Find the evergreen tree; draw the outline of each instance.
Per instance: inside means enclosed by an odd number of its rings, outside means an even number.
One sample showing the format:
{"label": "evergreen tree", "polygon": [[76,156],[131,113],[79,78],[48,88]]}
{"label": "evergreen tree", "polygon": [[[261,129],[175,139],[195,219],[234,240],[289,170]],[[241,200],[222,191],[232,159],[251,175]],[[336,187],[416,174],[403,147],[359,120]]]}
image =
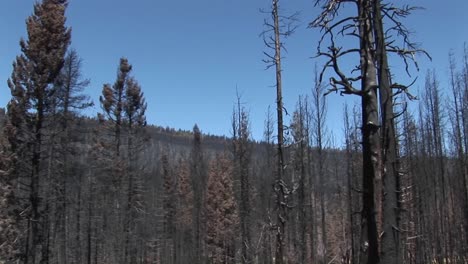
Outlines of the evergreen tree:
{"label": "evergreen tree", "polygon": [[83,77],[82,72],[82,60],[79,56],[76,50],[72,49],[67,52],[63,67],[59,75],[56,79],[54,83],[55,88],[54,97],[59,118],[59,122],[63,129],[67,128],[70,121],[72,121],[74,117],[80,114],[80,111],[92,106],[93,104],[88,95],[84,94],[84,89],[90,85],[90,80]]}
{"label": "evergreen tree", "polygon": [[194,244],[193,227],[194,195],[190,177],[190,163],[181,159],[177,168],[177,186],[176,225],[176,238],[177,242],[176,251],[176,255],[178,258],[174,263],[187,263],[191,261],[193,257],[193,242]]}
{"label": "evergreen tree", "polygon": [[203,229],[204,227],[202,219],[202,211],[207,181],[207,176],[204,155],[202,147],[202,135],[200,130],[195,123],[193,130],[193,142],[191,154],[191,181],[193,190],[194,200],[194,208],[193,225],[195,249],[195,263],[201,263],[201,259],[203,255],[202,249]]}
{"label": "evergreen tree", "polygon": [[208,257],[213,264],[230,263],[234,263],[235,252],[234,247],[235,243],[233,238],[235,233],[235,229],[238,223],[237,209],[233,190],[232,169],[232,165],[229,160],[225,155],[219,155],[211,162],[208,178],[205,213],[207,224],[205,240],[208,252]]}
{"label": "evergreen tree", "polygon": [[[5,139],[3,131],[0,130],[0,263],[14,263],[18,258],[18,248],[19,250],[17,239],[19,236],[19,229],[17,225],[18,212],[17,201],[14,190],[15,183],[12,177],[11,164],[12,158],[9,151],[7,143]],[[5,120],[0,120],[2,124]],[[1,124],[1,129],[5,125]]]}
{"label": "evergreen tree", "polygon": [[[105,130],[112,138],[111,142],[105,142],[107,149],[112,151],[108,152],[106,164],[109,169],[109,175],[113,183],[113,189],[110,200],[113,204],[113,212],[119,221],[111,226],[109,232],[116,236],[111,250],[116,250],[122,242],[124,248],[123,252],[113,253],[120,263],[136,263],[137,251],[136,233],[137,226],[136,219],[138,211],[141,211],[142,203],[141,198],[142,194],[141,177],[141,172],[137,166],[138,155],[141,151],[146,138],[141,132],[146,123],[145,113],[146,109],[146,103],[140,85],[130,74],[132,70],[132,66],[126,58],[121,58],[118,69],[116,82],[112,85],[104,83],[100,100],[103,113],[99,117],[103,123]],[[123,256],[118,257],[119,253],[123,253]]]}
{"label": "evergreen tree", "polygon": [[[66,19],[65,12],[67,5],[67,0],[45,0],[34,5],[34,13],[27,19],[26,23],[28,36],[27,40],[21,39],[20,43],[22,54],[18,56],[13,64],[13,73],[8,82],[12,97],[9,104],[10,123],[13,128],[9,137],[14,153],[18,158],[12,163],[14,176],[29,187],[28,193],[20,194],[28,197],[27,213],[22,215],[29,225],[27,238],[24,242],[22,253],[25,263],[35,263],[39,260],[46,263],[49,261],[49,251],[47,239],[47,233],[48,223],[47,218],[43,214],[48,202],[47,198],[49,185],[42,173],[43,164],[43,150],[47,143],[44,132],[47,116],[53,107],[50,99],[56,90],[53,85],[63,66],[65,54],[70,42],[71,30],[65,26]],[[27,165],[30,171],[25,175],[23,170],[17,167]],[[41,253],[36,249],[41,245]]]}
{"label": "evergreen tree", "polygon": [[164,194],[163,198],[164,220],[163,228],[164,232],[164,249],[165,255],[163,259],[166,263],[174,263],[176,259],[175,243],[176,241],[175,235],[176,223],[175,224],[176,216],[176,195],[174,181],[168,158],[167,152],[164,152],[161,157],[162,170],[163,182]]}
{"label": "evergreen tree", "polygon": [[[82,64],[77,52],[72,49],[66,55],[63,68],[54,83],[54,92],[50,99],[51,110],[49,119],[48,132],[50,139],[48,146],[47,166],[50,180],[53,186],[50,212],[54,219],[51,219],[51,237],[56,237],[51,244],[52,255],[57,257],[58,262],[76,261],[75,263],[81,263],[80,231],[81,225],[80,213],[81,209],[81,187],[83,183],[83,173],[73,170],[78,161],[72,157],[79,149],[75,143],[77,128],[80,127],[80,111],[93,105],[89,97],[83,93],[85,88],[89,85],[90,81],[82,77]],[[72,179],[79,183],[76,191],[71,188],[70,183]],[[66,221],[74,217],[77,225],[71,226],[72,221]],[[78,129],[81,133],[86,133],[85,129]]]}
{"label": "evergreen tree", "polygon": [[119,157],[121,152],[122,136],[121,135],[124,123],[124,113],[125,99],[127,87],[130,78],[129,75],[132,69],[132,67],[126,58],[121,58],[120,63],[118,68],[117,79],[113,85],[108,84],[104,84],[102,91],[102,96],[100,96],[100,100],[101,106],[104,112],[104,116],[102,117],[109,121],[113,127],[112,130],[114,141],[115,156]]}

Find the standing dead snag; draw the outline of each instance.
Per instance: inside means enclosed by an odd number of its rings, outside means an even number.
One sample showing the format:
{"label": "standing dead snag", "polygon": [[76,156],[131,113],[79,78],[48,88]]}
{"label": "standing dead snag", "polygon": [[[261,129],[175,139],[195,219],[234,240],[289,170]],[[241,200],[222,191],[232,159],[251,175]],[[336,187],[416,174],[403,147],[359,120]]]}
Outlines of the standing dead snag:
{"label": "standing dead snag", "polygon": [[[403,92],[407,93],[408,86],[391,83],[387,58],[387,53],[394,53],[402,57],[408,73],[408,61],[413,60],[417,69],[417,64],[414,60],[414,54],[425,51],[417,49],[408,39],[408,32],[400,21],[401,17],[406,17],[414,8],[410,7],[398,8],[388,4],[382,4],[380,0],[350,0],[346,1],[332,0],[317,0],[316,4],[324,3],[322,7],[322,12],[310,26],[320,28],[323,34],[318,46],[318,56],[324,56],[328,59],[321,73],[321,80],[328,68],[332,68],[336,77],[330,77],[331,90],[327,93],[340,91],[341,94],[354,94],[361,97],[362,111],[363,176],[363,222],[365,226],[362,243],[367,242],[367,260],[361,257],[361,263],[378,263],[380,257],[383,263],[399,263],[398,208],[399,172],[397,154],[397,142],[394,124],[395,115],[393,108],[393,89],[397,90],[396,94]],[[348,75],[340,68],[339,59],[357,53],[360,62],[351,73],[360,71],[360,74],[353,76]],[[340,37],[344,38],[349,36],[358,38],[359,48],[344,49],[335,45],[335,41]],[[339,10],[347,3],[354,4],[357,8],[357,15],[343,18],[338,17]],[[389,21],[390,26],[384,30],[383,26],[384,19]],[[401,48],[398,44],[392,33],[401,38]],[[379,247],[378,235],[382,235],[382,247]],[[361,88],[357,89],[352,83],[361,82]],[[322,50],[329,37],[327,51]]]}
{"label": "standing dead snag", "polygon": [[360,150],[359,130],[357,129],[359,125],[359,114],[357,111],[355,105],[351,110],[346,103],[343,114],[344,118],[344,133],[346,145],[346,159],[347,167],[346,171],[347,177],[347,204],[349,226],[348,229],[348,235],[350,246],[349,253],[348,251],[345,258],[354,263],[359,263],[359,244],[358,237],[360,233],[360,225],[358,216],[354,213],[359,211],[361,206],[360,201],[361,195],[353,190],[360,189],[358,179],[359,171],[358,167]]}
{"label": "standing dead snag", "polygon": [[462,225],[464,230],[465,237],[468,238],[468,187],[467,183],[468,169],[468,92],[468,50],[465,42],[462,67],[459,72],[457,72],[455,59],[455,55],[452,53],[449,54],[451,87],[452,97],[449,116],[451,121],[453,133],[453,144],[455,148],[457,159],[457,169],[461,175],[460,188],[462,195],[458,195],[460,201],[459,204],[463,204],[462,208],[464,221]]}
{"label": "standing dead snag", "polygon": [[[407,6],[401,8],[388,4],[383,4],[381,0],[373,0],[373,15],[375,43],[375,62],[377,66],[378,84],[381,124],[381,162],[382,184],[380,192],[382,208],[380,240],[380,255],[381,263],[388,264],[394,264],[401,263],[403,255],[400,243],[400,233],[401,189],[400,178],[401,170],[395,121],[401,113],[395,113],[395,97],[402,93],[406,95],[410,100],[414,98],[408,91],[409,86],[392,83],[388,56],[394,53],[403,59],[408,76],[409,74],[409,62],[413,62],[418,71],[418,66],[414,56],[419,53],[429,56],[424,50],[418,49],[416,45],[409,40],[410,31],[399,21],[418,8]],[[384,30],[384,22],[388,25]],[[399,35],[399,39],[393,37]]]}
{"label": "standing dead snag", "polygon": [[283,113],[284,109],[282,95],[282,85],[281,50],[284,49],[282,38],[290,36],[294,32],[295,28],[294,23],[297,19],[297,12],[291,16],[286,17],[279,14],[279,0],[272,0],[271,21],[265,20],[264,25],[266,29],[262,34],[265,46],[269,49],[273,51],[273,55],[265,51],[264,54],[267,58],[263,60],[267,65],[267,69],[274,66],[276,75],[276,84],[277,128],[277,171],[274,189],[276,194],[277,210],[276,235],[276,243],[275,260],[277,264],[284,264],[284,239],[287,217],[288,198],[290,191],[284,179],[284,173],[285,165],[283,149],[284,139]]}
{"label": "standing dead snag", "polygon": [[239,218],[241,231],[241,263],[252,263],[252,241],[250,227],[251,229],[250,202],[250,191],[249,168],[251,160],[251,149],[252,147],[249,141],[250,135],[249,117],[245,107],[241,106],[241,99],[240,95],[237,95],[237,105],[233,112],[232,128],[233,132],[233,140],[232,149],[234,161],[234,166],[233,171],[235,175],[235,179],[240,181],[240,186]]}
{"label": "standing dead snag", "polygon": [[[298,259],[300,263],[305,263],[306,259],[307,249],[306,237],[307,231],[307,213],[306,198],[308,194],[305,189],[308,184],[306,180],[309,175],[306,175],[306,166],[307,166],[305,157],[306,152],[309,147],[309,139],[306,126],[307,122],[306,119],[309,115],[308,110],[307,99],[300,96],[296,107],[290,127],[294,146],[292,162],[294,169],[294,173],[299,175],[298,185],[297,216],[292,217],[297,217],[299,226],[298,230],[299,232],[299,245],[298,247],[299,255]],[[292,231],[296,233],[296,230]]]}
{"label": "standing dead snag", "polygon": [[314,140],[314,146],[317,150],[317,158],[316,156],[317,167],[315,173],[318,178],[317,181],[320,200],[320,210],[321,242],[324,248],[323,257],[320,262],[324,264],[328,263],[327,254],[328,256],[327,243],[327,237],[325,199],[326,199],[325,192],[325,187],[324,180],[326,172],[325,166],[326,160],[326,153],[324,149],[326,142],[326,124],[325,124],[327,112],[327,105],[323,94],[326,88],[318,79],[318,74],[315,68],[314,75],[314,87],[312,90],[312,101],[311,106],[312,118],[312,125],[313,129],[312,133]]}
{"label": "standing dead snag", "polygon": [[[338,79],[334,77],[330,78],[331,91],[338,91],[342,94],[353,94],[361,97],[362,119],[363,171],[363,215],[362,219],[363,235],[361,246],[368,245],[366,249],[362,250],[362,263],[378,263],[379,256],[378,252],[377,229],[375,214],[376,209],[375,198],[374,181],[380,178],[379,163],[380,159],[379,124],[378,114],[376,69],[374,63],[371,11],[371,1],[367,0],[346,1],[356,4],[358,16],[338,20],[337,17],[339,8],[343,5],[343,1],[324,1],[323,11],[317,19],[310,26],[321,28],[323,35],[318,47],[318,55],[329,58],[320,75],[321,80],[327,68],[332,68]],[[352,35],[359,38],[359,48],[342,50],[344,49],[335,45],[335,29],[343,33],[349,29]],[[354,76],[346,76],[340,66],[339,61],[343,56],[358,54],[361,61],[356,67],[361,74]],[[322,52],[325,36],[330,38],[328,50]],[[355,88],[353,82],[361,82],[361,89]],[[317,5],[323,1],[316,1]],[[363,256],[366,251],[367,256]]]}
{"label": "standing dead snag", "polygon": [[398,227],[399,227],[399,212],[400,206],[398,201],[400,188],[399,183],[399,172],[398,147],[394,121],[395,117],[393,104],[394,100],[391,85],[391,77],[388,63],[382,17],[381,4],[381,0],[374,0],[373,7],[376,60],[378,69],[379,97],[380,101],[381,121],[381,159],[382,189],[377,189],[378,204],[382,201],[381,227],[380,231],[382,235],[380,248],[381,252],[381,263],[392,264],[396,264],[401,263],[400,243]]}
{"label": "standing dead snag", "polygon": [[[50,99],[51,105],[51,121],[48,130],[51,140],[48,150],[48,172],[51,182],[56,186],[52,196],[57,198],[51,200],[52,206],[49,213],[56,219],[52,219],[52,224],[51,237],[60,237],[51,241],[51,255],[59,262],[81,263],[81,237],[82,221],[81,217],[82,205],[83,175],[79,172],[76,176],[73,172],[73,167],[76,161],[72,157],[73,153],[78,149],[74,146],[73,131],[73,127],[78,124],[76,117],[80,116],[80,111],[92,106],[93,104],[89,97],[83,93],[84,89],[91,84],[89,80],[84,78],[82,74],[82,61],[78,54],[75,50],[72,49],[67,52],[62,70],[54,83],[54,92]],[[73,185],[69,184],[68,179],[75,179],[78,183],[76,192],[74,192]],[[70,220],[73,217],[76,222],[73,226]],[[76,209],[72,209],[76,205]]]}

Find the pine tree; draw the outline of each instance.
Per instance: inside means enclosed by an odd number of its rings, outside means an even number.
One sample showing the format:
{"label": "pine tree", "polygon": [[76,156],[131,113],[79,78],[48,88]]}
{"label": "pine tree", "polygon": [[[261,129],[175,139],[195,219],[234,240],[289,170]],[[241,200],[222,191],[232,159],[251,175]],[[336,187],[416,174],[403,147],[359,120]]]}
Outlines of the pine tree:
{"label": "pine tree", "polygon": [[204,226],[202,219],[202,210],[205,193],[205,190],[207,182],[207,176],[203,150],[202,147],[202,135],[200,130],[195,123],[193,130],[193,142],[191,154],[191,182],[193,190],[194,200],[194,208],[193,225],[195,249],[195,263],[201,263],[203,254],[202,249],[203,230]]}
{"label": "pine tree", "polygon": [[178,198],[177,213],[177,224],[182,227],[187,227],[185,228],[191,229],[192,221],[192,214],[194,199],[193,191],[191,186],[190,177],[190,173],[189,162],[181,160],[178,167],[177,172],[177,194]]}
{"label": "pine tree", "polygon": [[[65,12],[67,5],[67,0],[45,0],[34,5],[34,13],[26,20],[28,39],[19,41],[23,55],[18,56],[13,64],[13,73],[8,82],[12,97],[9,106],[10,121],[13,128],[9,137],[13,152],[18,150],[17,157],[22,157],[14,161],[12,166],[17,167],[26,165],[21,163],[26,163],[30,170],[29,176],[25,175],[19,169],[13,168],[14,176],[30,187],[27,195],[29,200],[26,220],[30,226],[23,250],[24,262],[29,263],[34,263],[39,259],[43,262],[49,262],[49,251],[46,234],[48,225],[47,217],[43,217],[43,200],[47,205],[48,185],[42,175],[43,150],[47,143],[44,134],[47,116],[51,109],[50,99],[55,91],[53,84],[63,67],[65,54],[71,39],[71,30],[65,26]],[[38,246],[42,246],[42,253],[37,250]],[[43,185],[46,189],[40,189]]]}
{"label": "pine tree", "polygon": [[137,128],[146,126],[146,118],[145,114],[147,106],[145,100],[144,95],[138,82],[132,77],[127,79],[126,84],[124,110],[129,129],[133,130]]}
{"label": "pine tree", "polygon": [[[106,161],[113,184],[113,192],[110,200],[113,204],[115,217],[120,220],[111,227],[114,231],[108,230],[116,236],[112,250],[117,250],[123,242],[123,256],[117,257],[118,261],[125,263],[135,263],[137,258],[136,231],[137,225],[136,221],[137,213],[142,207],[141,199],[142,187],[138,172],[137,161],[138,155],[144,147],[143,143],[146,138],[141,132],[146,123],[145,113],[146,109],[146,104],[143,93],[139,84],[130,74],[132,70],[132,66],[126,58],[121,58],[118,69],[116,82],[112,85],[104,83],[100,100],[103,111],[100,117],[106,131],[113,139],[104,143],[110,151]],[[122,234],[123,239],[119,238]],[[117,255],[121,252],[112,254]]]}
{"label": "pine tree", "polygon": [[194,242],[193,229],[193,225],[194,195],[190,177],[190,164],[188,161],[180,160],[177,170],[177,191],[176,220],[176,255],[178,258],[174,263],[187,263],[193,260],[193,246]]}
{"label": "pine tree", "polygon": [[109,121],[113,127],[112,130],[114,143],[115,155],[119,158],[121,151],[122,137],[121,133],[124,125],[124,112],[125,100],[127,84],[132,67],[128,62],[127,58],[122,58],[121,57],[117,75],[117,79],[113,85],[108,84],[104,84],[102,91],[102,96],[100,96],[100,100],[101,106],[104,112],[104,118]]}
{"label": "pine tree", "polygon": [[210,263],[216,264],[227,263],[234,263],[235,252],[234,249],[234,241],[235,228],[238,223],[237,209],[233,190],[232,169],[232,165],[229,160],[225,155],[219,155],[211,163],[209,172],[205,207],[206,225],[207,225],[205,242],[206,242]]}
{"label": "pine tree", "polygon": [[[50,137],[50,143],[48,147],[48,159],[47,163],[50,180],[55,187],[52,191],[53,197],[52,205],[49,210],[54,218],[51,222],[54,223],[51,231],[51,237],[58,237],[51,244],[52,255],[56,257],[58,262],[67,262],[69,257],[71,262],[81,263],[80,231],[81,227],[81,187],[83,184],[83,176],[81,172],[73,172],[73,168],[77,161],[73,158],[73,154],[78,151],[76,144],[72,144],[75,138],[74,133],[80,121],[77,117],[80,117],[80,111],[93,105],[89,97],[83,93],[85,88],[89,85],[90,81],[83,78],[81,60],[74,49],[67,52],[64,62],[64,66],[54,82],[54,92],[50,99],[51,104],[50,119],[50,124],[48,130]],[[76,192],[70,188],[70,183],[72,179],[78,183]],[[72,228],[72,221],[66,221],[72,218],[77,222]],[[76,232],[72,232],[73,229],[76,228]],[[69,254],[71,251],[73,255]],[[81,131],[85,132],[82,128]]]}
{"label": "pine tree", "polygon": [[[17,200],[15,196],[14,188],[15,184],[12,171],[11,170],[12,158],[9,151],[7,143],[5,139],[3,131],[0,130],[0,263],[14,263],[18,258],[18,251],[19,247],[17,238],[19,237],[18,219],[18,213]],[[4,120],[0,120],[1,124],[1,128],[4,128]]]}
{"label": "pine tree", "polygon": [[136,263],[137,253],[137,236],[136,232],[137,226],[137,213],[142,210],[143,204],[142,198],[141,171],[137,166],[138,154],[143,150],[146,137],[143,133],[142,128],[146,126],[146,118],[145,114],[147,106],[145,100],[144,95],[138,82],[132,77],[127,79],[126,86],[124,107],[126,125],[128,130],[127,143],[127,153],[128,157],[127,174],[127,210],[126,215],[127,219],[124,227],[126,231],[127,241],[126,249],[128,257],[125,257],[126,263]]}
{"label": "pine tree", "polygon": [[63,67],[59,75],[54,82],[55,89],[54,96],[54,100],[56,100],[56,106],[59,117],[59,122],[63,129],[67,128],[69,123],[73,120],[73,117],[79,115],[81,110],[91,107],[93,103],[88,95],[84,94],[84,90],[90,85],[90,80],[83,77],[82,70],[82,60],[75,49],[71,49],[66,54]]}
{"label": "pine tree", "polygon": [[175,224],[176,216],[176,195],[174,181],[172,172],[170,166],[168,156],[166,150],[161,157],[162,170],[163,182],[164,194],[163,198],[164,220],[163,228],[164,232],[164,259],[166,263],[175,263],[176,255],[175,247],[176,239],[175,235],[176,223]]}

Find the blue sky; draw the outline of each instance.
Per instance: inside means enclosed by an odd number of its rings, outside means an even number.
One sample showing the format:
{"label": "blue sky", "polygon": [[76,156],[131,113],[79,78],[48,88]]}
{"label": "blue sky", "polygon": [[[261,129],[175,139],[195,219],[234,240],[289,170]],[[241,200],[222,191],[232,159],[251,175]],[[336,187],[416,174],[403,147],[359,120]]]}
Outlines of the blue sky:
{"label": "blue sky", "polygon": [[[267,108],[274,105],[275,91],[272,86],[275,82],[273,69],[265,70],[265,65],[262,61],[264,48],[262,40],[259,36],[263,29],[263,20],[266,15],[260,13],[259,8],[269,8],[270,0],[201,0],[197,1],[181,0],[162,1],[158,0],[70,0],[67,24],[72,27],[72,47],[76,49],[83,60],[83,74],[92,81],[87,91],[97,105],[86,113],[93,116],[100,111],[98,99],[104,83],[114,83],[119,57],[126,56],[134,68],[133,75],[140,82],[148,102],[147,119],[152,124],[190,130],[196,122],[205,134],[230,135],[230,119],[237,87],[250,114],[253,138],[261,140]],[[432,55],[433,61],[421,58],[421,69],[415,89],[422,88],[426,70],[434,68],[439,72],[442,87],[448,83],[443,76],[447,73],[448,53],[450,49],[461,55],[464,41],[468,41],[468,20],[464,15],[468,7],[468,0],[451,0],[443,3],[439,0],[394,0],[395,4],[409,4],[423,6],[427,10],[419,11],[406,20],[408,26],[414,33],[413,40],[420,43]],[[301,22],[297,31],[286,43],[288,51],[283,62],[284,100],[287,110],[292,112],[299,95],[308,93],[313,85],[314,56],[319,33],[314,29],[307,29],[307,25],[318,12],[313,0],[282,0],[282,7],[285,12],[301,11]],[[2,0],[0,6],[0,106],[5,106],[9,98],[9,91],[6,82],[11,73],[13,60],[20,51],[18,42],[20,38],[26,36],[25,20],[32,12],[33,0]],[[352,102],[354,98],[331,95],[327,97],[329,105],[329,129],[336,135],[341,134],[341,111],[345,101]],[[395,65],[396,70],[401,69],[403,65]]]}

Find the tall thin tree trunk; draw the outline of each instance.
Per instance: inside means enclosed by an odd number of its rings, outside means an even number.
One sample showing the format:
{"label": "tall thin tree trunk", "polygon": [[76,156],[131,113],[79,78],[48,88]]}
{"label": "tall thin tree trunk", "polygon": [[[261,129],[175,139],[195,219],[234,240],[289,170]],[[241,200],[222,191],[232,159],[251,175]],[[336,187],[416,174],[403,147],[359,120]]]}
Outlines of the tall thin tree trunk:
{"label": "tall thin tree trunk", "polygon": [[378,186],[381,179],[379,163],[380,159],[380,143],[377,92],[376,70],[374,64],[373,50],[372,45],[373,41],[371,24],[372,24],[370,13],[372,8],[370,0],[358,0],[358,12],[360,20],[359,26],[360,42],[360,46],[362,81],[362,97],[361,95],[362,112],[363,178],[363,239],[362,244],[367,244],[367,248],[366,253],[362,252],[361,263],[375,264],[379,262],[378,234],[376,218],[376,214],[379,215],[376,203],[376,185]]}
{"label": "tall thin tree trunk", "polygon": [[275,185],[277,208],[276,246],[275,253],[275,264],[284,264],[284,240],[286,224],[287,205],[286,196],[286,188],[284,180],[284,163],[283,146],[284,142],[283,123],[283,112],[282,89],[281,51],[280,31],[278,7],[278,0],[272,0],[273,8],[272,13],[273,15],[275,47],[274,63],[276,68],[276,91],[277,125],[277,172]]}
{"label": "tall thin tree trunk", "polygon": [[381,13],[381,0],[374,0],[374,27],[376,47],[376,59],[378,67],[378,74],[379,92],[381,115],[382,157],[381,171],[383,182],[383,190],[376,189],[376,192],[381,194],[383,211],[382,215],[383,221],[382,225],[381,252],[381,264],[398,264],[402,262],[400,251],[399,222],[400,205],[398,201],[400,188],[399,183],[399,170],[398,149],[394,122],[395,116],[393,106],[393,97],[391,77],[387,56],[385,39],[383,27],[383,19]]}
{"label": "tall thin tree trunk", "polygon": [[36,248],[42,243],[40,231],[39,226],[40,226],[41,216],[39,207],[40,205],[40,194],[39,189],[41,153],[42,135],[43,116],[44,112],[43,108],[44,106],[42,97],[39,96],[37,106],[36,121],[34,127],[34,136],[35,140],[33,148],[32,165],[32,171],[30,187],[31,190],[29,200],[30,198],[31,210],[31,219],[30,217],[31,230],[30,245],[29,254],[33,263],[37,262],[36,261]]}

